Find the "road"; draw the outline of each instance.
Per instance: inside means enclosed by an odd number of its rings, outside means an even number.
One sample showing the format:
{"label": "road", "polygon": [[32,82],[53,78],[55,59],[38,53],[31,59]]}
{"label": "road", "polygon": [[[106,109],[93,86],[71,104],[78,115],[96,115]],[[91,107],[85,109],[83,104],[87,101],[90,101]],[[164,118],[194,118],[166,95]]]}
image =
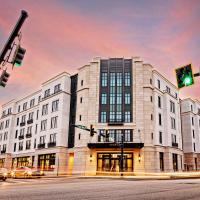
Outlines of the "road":
{"label": "road", "polygon": [[34,179],[28,180],[20,179],[14,180],[9,178],[7,182],[0,182],[0,200],[55,200],[61,200],[59,199],[71,200],[133,200],[137,199],[142,200],[163,200],[167,199],[174,200],[192,200],[200,200],[200,179],[169,180],[138,180],[122,179],[124,180],[117,179],[115,180],[107,178],[103,179],[63,178],[46,178],[44,179]]}

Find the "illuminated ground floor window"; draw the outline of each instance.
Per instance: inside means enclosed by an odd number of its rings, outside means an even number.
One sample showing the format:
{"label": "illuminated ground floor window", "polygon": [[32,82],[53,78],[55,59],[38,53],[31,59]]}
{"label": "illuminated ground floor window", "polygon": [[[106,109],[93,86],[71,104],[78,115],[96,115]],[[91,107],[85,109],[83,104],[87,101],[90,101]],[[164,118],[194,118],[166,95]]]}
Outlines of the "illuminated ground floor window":
{"label": "illuminated ground floor window", "polygon": [[[98,153],[97,156],[97,171],[117,172],[121,171],[120,170],[120,166],[121,154],[120,152],[112,152],[110,153]],[[133,153],[124,153],[123,163],[123,167],[125,172],[132,172],[133,170]]]}
{"label": "illuminated ground floor window", "polygon": [[48,154],[38,155],[38,166],[41,170],[45,170],[48,171],[54,170],[55,166],[55,161],[56,155],[55,153],[53,154]]}
{"label": "illuminated ground floor window", "polygon": [[3,168],[4,167],[5,159],[6,158],[2,158],[1,160],[0,158],[0,168]]}
{"label": "illuminated ground floor window", "polygon": [[34,162],[34,156],[30,157],[31,156],[27,156],[25,157],[17,157],[12,159],[12,168],[14,168],[18,167],[16,168],[24,166],[28,167],[32,167]]}

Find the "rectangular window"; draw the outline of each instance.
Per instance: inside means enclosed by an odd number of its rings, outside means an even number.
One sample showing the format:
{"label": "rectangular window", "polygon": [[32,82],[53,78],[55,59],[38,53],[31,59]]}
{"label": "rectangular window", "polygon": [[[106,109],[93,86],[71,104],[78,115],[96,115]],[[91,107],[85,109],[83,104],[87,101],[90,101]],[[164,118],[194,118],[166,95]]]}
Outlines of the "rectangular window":
{"label": "rectangular window", "polygon": [[25,128],[21,129],[20,130],[20,136],[24,136]]}
{"label": "rectangular window", "polygon": [[166,88],[167,93],[169,93],[170,95],[171,90],[167,85]]}
{"label": "rectangular window", "polygon": [[23,142],[19,142],[19,149],[17,150],[22,151],[23,149]]}
{"label": "rectangular window", "polygon": [[191,120],[192,118],[192,124],[194,127],[194,118],[192,116]]}
{"label": "rectangular window", "polygon": [[106,93],[102,93],[101,96],[101,104],[107,104],[107,94]]}
{"label": "rectangular window", "polygon": [[160,171],[164,171],[164,153],[162,152],[159,153],[160,161]]}
{"label": "rectangular window", "polygon": [[171,101],[170,102],[170,112],[175,113],[175,103]]}
{"label": "rectangular window", "polygon": [[41,123],[41,131],[45,131],[47,126],[47,120],[42,120]]}
{"label": "rectangular window", "polygon": [[14,143],[14,147],[13,151],[16,152],[16,143]]}
{"label": "rectangular window", "polygon": [[130,86],[131,80],[131,76],[130,72],[125,72],[125,77],[124,78],[125,82],[125,86]]}
{"label": "rectangular window", "polygon": [[42,106],[42,116],[45,115],[49,114],[48,113],[48,104],[46,104]]}
{"label": "rectangular window", "polygon": [[4,135],[4,141],[8,139],[8,132],[5,132]]}
{"label": "rectangular window", "polygon": [[128,123],[132,120],[129,119],[131,119],[131,115],[130,111],[125,111],[125,122]]}
{"label": "rectangular window", "polygon": [[56,154],[46,154],[42,155],[39,155],[38,158],[38,167],[42,170],[50,171],[48,170],[54,170],[56,162],[55,163],[56,158]]}
{"label": "rectangular window", "polygon": [[56,100],[52,102],[52,112],[58,111],[59,101],[60,100]]}
{"label": "rectangular window", "polygon": [[51,120],[51,128],[54,129],[52,128],[57,128],[57,126],[58,116],[54,117],[52,117]]}
{"label": "rectangular window", "polygon": [[162,138],[162,133],[163,132],[159,131],[159,142],[161,145],[163,141]]}
{"label": "rectangular window", "polygon": [[4,122],[1,122],[0,125],[0,130],[3,130],[4,126]]}
{"label": "rectangular window", "polygon": [[35,102],[35,99],[32,99],[30,102],[30,108],[34,106]]}
{"label": "rectangular window", "polygon": [[45,90],[44,97],[45,98],[49,96],[50,96],[50,89],[46,89],[48,90]]}
{"label": "rectangular window", "polygon": [[23,110],[26,110],[27,108],[27,103],[26,101],[23,105]]}
{"label": "rectangular window", "polygon": [[27,140],[26,143],[26,150],[29,150],[31,147],[31,140]]}
{"label": "rectangular window", "polygon": [[23,115],[21,119],[21,123],[25,123],[26,121],[26,115]]}
{"label": "rectangular window", "polygon": [[102,77],[101,84],[102,87],[106,87],[107,85],[107,78],[108,74],[106,73],[102,73]]}
{"label": "rectangular window", "polygon": [[158,96],[158,107],[161,108],[161,98],[162,97]]}
{"label": "rectangular window", "polygon": [[172,142],[173,144],[177,143],[176,139],[176,135],[172,134]]}
{"label": "rectangular window", "polygon": [[16,130],[15,134],[15,138],[19,137],[18,136],[18,130]]}
{"label": "rectangular window", "polygon": [[32,120],[33,118],[34,112],[30,112],[32,113],[29,113],[28,120]]}
{"label": "rectangular window", "polygon": [[162,123],[162,117],[160,113],[159,114],[159,124],[161,127]]}
{"label": "rectangular window", "polygon": [[176,125],[175,118],[171,117],[171,129],[176,129]]}
{"label": "rectangular window", "polygon": [[106,112],[102,111],[104,112],[101,112],[101,123],[106,123],[107,121],[107,119],[106,114],[107,116]]}
{"label": "rectangular window", "polygon": [[195,139],[195,134],[194,130],[192,130],[193,134],[193,138]]}
{"label": "rectangular window", "polygon": [[196,147],[194,142],[193,144],[194,152],[196,151]]}
{"label": "rectangular window", "polygon": [[131,97],[130,93],[125,93],[125,104],[128,104],[128,106],[131,102]]}
{"label": "rectangular window", "polygon": [[18,116],[16,126],[20,125],[19,124],[19,118]]}
{"label": "rectangular window", "polygon": [[159,90],[160,88],[160,80],[157,80],[157,84]]}
{"label": "rectangular window", "polygon": [[9,124],[10,120],[6,120],[5,128],[8,128],[9,126]]}
{"label": "rectangular window", "polygon": [[50,134],[50,138],[49,142],[52,143],[56,143],[56,133],[52,133],[54,134]]}
{"label": "rectangular window", "polygon": [[20,112],[20,104],[18,107],[18,112]]}
{"label": "rectangular window", "polygon": [[38,120],[39,114],[39,110],[37,110],[37,113],[36,120]]}
{"label": "rectangular window", "polygon": [[32,126],[29,126],[27,129],[27,134],[32,134]]}
{"label": "rectangular window", "polygon": [[40,136],[40,140],[39,143],[41,144],[45,144],[45,136]]}
{"label": "rectangular window", "polygon": [[62,90],[60,89],[61,85],[62,84],[56,84],[58,85],[55,85],[54,89],[54,93],[56,93]]}

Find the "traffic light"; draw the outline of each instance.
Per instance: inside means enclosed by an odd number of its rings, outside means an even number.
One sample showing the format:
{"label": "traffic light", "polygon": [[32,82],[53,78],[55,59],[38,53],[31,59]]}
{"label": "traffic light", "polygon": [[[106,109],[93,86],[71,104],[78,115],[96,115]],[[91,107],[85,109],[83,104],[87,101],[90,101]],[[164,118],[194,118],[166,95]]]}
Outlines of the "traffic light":
{"label": "traffic light", "polygon": [[90,135],[91,137],[94,136],[94,132],[95,134],[93,126],[91,123],[90,128]]}
{"label": "traffic light", "polygon": [[105,137],[107,143],[109,140],[109,133],[107,128],[105,131]]}
{"label": "traffic light", "polygon": [[12,63],[14,67],[15,65],[17,67],[21,66],[22,62],[23,59],[26,51],[27,50],[21,47],[20,46],[19,44],[18,47],[16,49],[13,59]]}
{"label": "traffic light", "polygon": [[7,82],[10,75],[10,74],[5,71],[7,70],[3,70],[3,72],[0,77],[0,86],[5,87]]}
{"label": "traffic light", "polygon": [[178,88],[183,88],[181,87],[189,86],[193,84],[194,84],[194,79],[192,69],[192,67],[190,63],[189,65],[187,65],[183,67],[179,68],[175,70],[176,72],[176,76],[177,80]]}

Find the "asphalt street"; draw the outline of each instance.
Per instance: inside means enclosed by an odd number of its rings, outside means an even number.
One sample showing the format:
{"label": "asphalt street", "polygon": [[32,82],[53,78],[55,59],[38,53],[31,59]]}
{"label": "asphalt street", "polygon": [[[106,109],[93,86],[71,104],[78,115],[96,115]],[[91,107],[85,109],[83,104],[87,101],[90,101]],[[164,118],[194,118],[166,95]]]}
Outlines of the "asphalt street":
{"label": "asphalt street", "polygon": [[105,179],[63,178],[46,178],[44,179],[9,179],[5,182],[0,182],[0,200],[52,200],[56,199],[75,200],[130,200],[138,199],[143,200],[149,200],[153,199],[158,200],[166,199],[179,200],[192,200],[200,200],[200,179],[169,180],[145,180],[115,179],[103,178]]}

